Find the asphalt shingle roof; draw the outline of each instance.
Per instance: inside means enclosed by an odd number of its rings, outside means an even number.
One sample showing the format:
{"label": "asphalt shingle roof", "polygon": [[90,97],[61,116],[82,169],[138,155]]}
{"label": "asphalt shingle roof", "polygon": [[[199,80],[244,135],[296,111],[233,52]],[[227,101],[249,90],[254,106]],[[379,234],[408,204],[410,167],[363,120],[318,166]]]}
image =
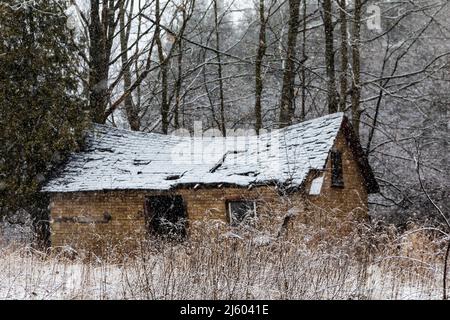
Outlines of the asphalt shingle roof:
{"label": "asphalt shingle roof", "polygon": [[85,151],[73,154],[66,165],[56,177],[47,182],[43,189],[44,192],[66,192],[133,189],[166,190],[182,185],[199,184],[229,184],[241,186],[270,183],[288,184],[292,186],[300,186],[311,169],[323,169],[330,150],[339,131],[344,117],[340,112],[294,125],[259,136],[245,137],[195,138],[130,131],[97,124],[87,136]]}

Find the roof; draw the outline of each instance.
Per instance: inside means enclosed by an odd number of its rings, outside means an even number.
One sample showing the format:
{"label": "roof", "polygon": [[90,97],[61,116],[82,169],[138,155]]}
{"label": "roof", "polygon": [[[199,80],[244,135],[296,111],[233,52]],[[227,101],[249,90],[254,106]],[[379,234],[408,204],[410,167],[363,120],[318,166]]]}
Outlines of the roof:
{"label": "roof", "polygon": [[47,182],[42,191],[47,192],[67,192],[113,190],[166,190],[189,185],[225,185],[246,186],[273,183],[287,185],[294,187],[302,184],[311,169],[324,169],[329,152],[345,118],[342,113],[336,113],[257,136],[239,137],[186,137],[129,131],[96,124],[86,137],[86,148],[81,152],[72,154],[67,163],[58,174]]}

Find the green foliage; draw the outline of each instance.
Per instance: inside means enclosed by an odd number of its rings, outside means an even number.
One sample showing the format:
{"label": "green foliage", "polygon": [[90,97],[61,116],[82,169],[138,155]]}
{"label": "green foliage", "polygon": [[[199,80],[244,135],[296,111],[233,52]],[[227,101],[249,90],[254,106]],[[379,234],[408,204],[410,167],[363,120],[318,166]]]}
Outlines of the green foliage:
{"label": "green foliage", "polygon": [[81,97],[77,76],[79,65],[72,33],[66,25],[67,19],[64,14],[65,5],[63,1],[51,0],[33,1],[31,5],[20,5],[24,1],[0,1],[0,214],[11,214],[23,209],[32,214],[33,222],[38,223],[45,215],[47,206],[44,195],[38,191],[52,170],[62,162],[70,152],[79,148],[83,130],[87,124],[87,117],[84,108],[85,102]]}

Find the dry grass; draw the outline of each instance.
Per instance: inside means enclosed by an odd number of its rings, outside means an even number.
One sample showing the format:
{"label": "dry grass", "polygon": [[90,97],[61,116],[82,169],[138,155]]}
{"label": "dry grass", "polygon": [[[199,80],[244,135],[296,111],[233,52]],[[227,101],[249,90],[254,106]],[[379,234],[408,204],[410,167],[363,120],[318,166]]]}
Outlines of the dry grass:
{"label": "dry grass", "polygon": [[333,236],[323,230],[301,226],[283,237],[276,239],[264,232],[240,230],[236,233],[223,233],[215,226],[201,228],[204,235],[183,243],[170,243],[159,241],[142,241],[140,252],[116,259],[113,254],[103,258],[93,257],[87,259],[81,256],[68,259],[68,250],[45,255],[26,246],[9,246],[0,250],[0,298],[5,299],[440,299],[442,292],[443,246],[439,239],[426,236],[421,232],[411,232],[401,236],[391,229],[375,232],[363,226],[347,236]]}

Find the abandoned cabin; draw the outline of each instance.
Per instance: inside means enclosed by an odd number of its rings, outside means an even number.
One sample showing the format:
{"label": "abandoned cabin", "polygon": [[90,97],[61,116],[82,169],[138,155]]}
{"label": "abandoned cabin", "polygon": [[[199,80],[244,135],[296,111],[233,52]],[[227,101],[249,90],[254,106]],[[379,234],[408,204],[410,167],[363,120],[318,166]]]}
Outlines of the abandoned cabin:
{"label": "abandoned cabin", "polygon": [[189,235],[192,222],[212,218],[232,227],[260,217],[289,209],[276,206],[294,205],[306,221],[315,215],[332,214],[344,217],[352,216],[364,219],[368,217],[368,194],[378,192],[378,185],[358,140],[347,118],[340,112],[256,136],[241,138],[229,137],[225,138],[187,137],[130,131],[96,124],[86,137],[86,147],[81,151],[72,155],[67,162],[44,186],[43,191],[50,194],[51,242],[54,247],[67,245],[76,246],[79,242],[95,247],[130,241],[149,234],[168,234]]}

